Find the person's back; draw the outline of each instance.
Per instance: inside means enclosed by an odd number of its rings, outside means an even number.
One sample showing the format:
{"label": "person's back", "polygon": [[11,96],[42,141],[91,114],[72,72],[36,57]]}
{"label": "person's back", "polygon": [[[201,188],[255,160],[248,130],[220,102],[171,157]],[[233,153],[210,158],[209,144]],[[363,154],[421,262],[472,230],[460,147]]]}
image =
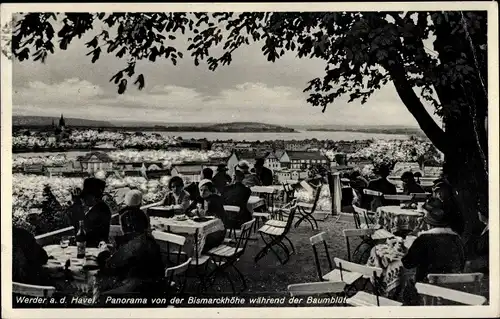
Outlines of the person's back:
{"label": "person's back", "polygon": [[225,171],[220,171],[216,173],[213,178],[212,181],[218,192],[222,194],[224,187],[230,183],[231,179],[226,173]]}
{"label": "person's back", "polygon": [[254,174],[250,173],[246,173],[244,178],[242,182],[245,186],[250,188],[256,186],[261,186],[261,182],[258,177]]}
{"label": "person's back", "polygon": [[251,214],[247,206],[248,201],[251,195],[251,190],[240,182],[235,183],[225,187],[222,194],[223,203],[226,205],[236,206],[240,208],[240,213],[236,216],[231,216],[230,219],[234,220],[235,225],[230,228],[238,228],[245,222],[251,220]]}
{"label": "person's back", "polygon": [[273,183],[273,174],[271,170],[265,167],[262,167],[259,176],[259,178],[261,182],[262,186],[271,186]]}
{"label": "person's back", "polygon": [[463,270],[465,262],[465,257],[464,246],[458,234],[449,232],[445,229],[433,229],[429,231],[421,233],[413,243],[407,255],[402,259],[403,265],[407,268],[417,268],[416,275],[416,281],[425,281],[427,274],[432,273],[458,273]]}
{"label": "person's back", "polygon": [[42,267],[48,260],[48,256],[44,249],[37,243],[33,235],[26,230],[18,227],[13,227],[12,234],[13,238],[12,245],[13,249],[12,270],[12,281],[29,284],[41,284],[43,280]]}
{"label": "person's back", "polygon": [[[396,186],[390,182],[384,177],[380,177],[380,178],[370,181],[367,187],[367,189],[380,192],[386,195],[391,195],[396,194]],[[400,203],[388,200],[387,200],[382,197],[380,198],[375,198],[369,195],[363,195],[363,207],[369,209],[373,210],[373,206],[377,206],[396,205]],[[379,202],[375,205],[373,202],[375,201]]]}
{"label": "person's back", "polygon": [[425,193],[425,191],[422,187],[422,186],[417,183],[416,181],[412,181],[404,186],[404,190],[403,192],[408,195],[410,194],[414,194]]}
{"label": "person's back", "polygon": [[86,232],[87,236],[87,245],[90,247],[97,247],[100,241],[105,241],[108,239],[111,219],[111,211],[107,205],[107,204],[101,201],[91,208],[89,212],[85,215],[84,222]]}

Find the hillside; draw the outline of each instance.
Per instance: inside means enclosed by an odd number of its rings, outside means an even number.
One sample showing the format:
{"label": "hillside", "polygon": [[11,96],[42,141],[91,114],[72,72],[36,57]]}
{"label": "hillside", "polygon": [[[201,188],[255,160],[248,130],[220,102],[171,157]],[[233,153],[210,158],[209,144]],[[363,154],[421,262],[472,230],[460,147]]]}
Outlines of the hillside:
{"label": "hillside", "polygon": [[[58,117],[30,116],[18,116],[14,115],[12,118],[12,126],[26,126],[30,127],[43,126],[50,126],[53,120],[57,126],[59,119]],[[84,119],[76,118],[64,118],[67,126],[80,127],[113,127],[114,125],[109,122],[105,121],[100,121]]]}

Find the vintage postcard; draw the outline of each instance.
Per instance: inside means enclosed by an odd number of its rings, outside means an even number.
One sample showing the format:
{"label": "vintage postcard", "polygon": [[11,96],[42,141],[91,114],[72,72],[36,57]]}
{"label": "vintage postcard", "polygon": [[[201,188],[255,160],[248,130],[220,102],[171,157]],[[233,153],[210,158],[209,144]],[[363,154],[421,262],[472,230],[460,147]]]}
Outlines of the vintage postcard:
{"label": "vintage postcard", "polygon": [[201,318],[450,317],[490,317],[499,316],[498,91],[498,6],[496,2],[346,3],[215,3],[1,4],[2,251],[2,317],[9,318]]}

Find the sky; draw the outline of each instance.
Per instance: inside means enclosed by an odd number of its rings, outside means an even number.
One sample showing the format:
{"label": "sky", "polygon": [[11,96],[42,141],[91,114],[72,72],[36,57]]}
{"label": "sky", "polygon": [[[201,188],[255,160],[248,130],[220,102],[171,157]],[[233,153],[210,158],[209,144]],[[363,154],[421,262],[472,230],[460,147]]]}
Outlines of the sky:
{"label": "sky", "polygon": [[[242,47],[234,53],[232,63],[211,72],[203,62],[197,67],[184,49],[184,59],[179,59],[176,67],[170,61],[158,58],[156,62],[142,61],[136,66],[136,74],[144,73],[146,86],[141,92],[130,83],[125,94],[119,95],[115,84],[109,82],[110,77],[126,65],[126,58],[121,59],[103,54],[94,65],[84,44],[92,38],[93,33],[80,39],[74,39],[65,51],[57,49],[44,63],[27,61],[13,63],[13,115],[60,116],[112,121],[129,121],[176,123],[208,123],[246,121],[285,125],[386,125],[417,126],[416,122],[399,98],[391,82],[377,92],[363,105],[358,101],[347,103],[348,97],[341,98],[329,106],[324,114],[321,109],[306,102],[309,93],[302,93],[308,81],[324,74],[325,62],[318,59],[300,59],[293,54],[287,54],[274,63],[268,62],[261,52],[262,43]],[[178,49],[185,48],[187,36],[178,35],[175,45]],[[432,106],[427,108],[432,115]]]}

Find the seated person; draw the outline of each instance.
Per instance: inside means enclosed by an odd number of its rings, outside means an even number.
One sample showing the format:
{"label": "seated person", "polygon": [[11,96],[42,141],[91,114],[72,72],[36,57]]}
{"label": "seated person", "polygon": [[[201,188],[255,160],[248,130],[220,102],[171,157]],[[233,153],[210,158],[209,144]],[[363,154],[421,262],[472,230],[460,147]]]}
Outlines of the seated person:
{"label": "seated person", "polygon": [[120,215],[120,224],[124,234],[120,240],[121,244],[118,246],[117,251],[104,261],[98,258],[100,263],[99,280],[99,286],[105,295],[131,295],[136,294],[140,296],[157,296],[163,293],[164,288],[164,272],[165,270],[159,245],[149,232],[147,216],[136,211],[127,211]]}
{"label": "seated person", "polygon": [[255,173],[261,182],[262,186],[269,186],[273,184],[273,175],[272,171],[264,166],[264,162],[265,162],[263,158],[258,158],[255,163],[254,165],[255,171]]}
{"label": "seated person", "polygon": [[428,273],[458,273],[463,270],[465,262],[465,250],[460,236],[449,227],[449,220],[443,208],[443,204],[439,199],[431,198],[422,206],[426,213],[424,220],[427,225],[428,230],[420,232],[405,256],[401,261],[406,269],[416,268],[416,274],[415,278],[416,282],[425,282]]}
{"label": "seated person", "polygon": [[[203,200],[200,195],[199,190],[199,183],[193,182],[192,182],[183,189],[188,192],[189,195],[192,202],[191,203],[187,210],[187,211],[191,211],[196,208],[197,205],[203,203]],[[213,178],[213,170],[209,168],[205,168],[201,171],[200,176],[200,180],[205,180],[203,179],[212,180]]]}
{"label": "seated person", "polygon": [[403,183],[403,192],[404,194],[408,195],[416,193],[425,193],[424,189],[416,182],[415,178],[413,173],[409,171],[402,173],[401,179]]}
{"label": "seated person", "polygon": [[47,280],[42,268],[43,265],[47,263],[48,257],[46,252],[36,241],[34,236],[26,230],[22,228],[14,226],[12,232],[12,245],[13,249],[12,270],[12,281],[14,282],[37,285],[45,285]]}
{"label": "seated person", "polygon": [[104,191],[106,185],[105,181],[95,178],[88,178],[84,180],[83,189],[80,194],[73,194],[74,203],[69,209],[71,222],[77,232],[79,228],[79,221],[83,219],[87,238],[87,247],[97,247],[99,242],[108,240],[111,218],[111,211],[107,204],[102,199]]}
{"label": "seated person", "polygon": [[[226,213],[224,207],[223,201],[220,195],[216,194],[216,188],[210,180],[205,179],[205,180],[200,181],[199,186],[200,194],[204,201],[199,210],[195,211],[198,215],[210,216],[214,216],[222,220],[222,221],[226,227],[228,221]],[[221,230],[207,235],[203,252],[206,252],[211,249],[220,245],[223,241],[225,237],[225,230]]]}
{"label": "seated person", "polygon": [[162,205],[170,208],[177,214],[182,214],[186,213],[190,205],[190,196],[188,192],[184,190],[184,183],[181,177],[177,176],[173,176],[170,180],[168,184],[170,191],[166,195],[163,201]]}
{"label": "seated person", "polygon": [[212,181],[215,186],[220,194],[222,194],[224,187],[231,183],[231,178],[227,173],[228,170],[225,164],[219,164],[217,168],[217,172],[212,179]]}
{"label": "seated person", "polygon": [[242,183],[244,177],[244,173],[240,171],[235,171],[234,178],[233,177],[234,182],[230,185],[226,186],[223,190],[222,195],[224,205],[229,205],[236,206],[240,208],[240,212],[235,216],[228,216],[229,221],[227,227],[233,229],[239,229],[242,224],[252,219],[252,215],[248,208],[248,201],[251,195],[251,190]]}
{"label": "seated person", "polygon": [[[387,178],[390,174],[390,170],[389,166],[384,164],[380,164],[375,171],[379,178],[372,180],[368,183],[367,189],[380,192],[386,195],[392,195],[396,194],[396,186],[390,182]],[[390,201],[383,198],[374,197],[369,195],[363,195],[362,199],[363,201],[363,208],[369,209],[375,212],[377,208],[381,206],[394,205],[399,205],[399,202]]]}
{"label": "seated person", "polygon": [[124,214],[137,214],[146,216],[148,223],[148,228],[150,228],[150,223],[149,216],[142,210],[140,208],[142,205],[142,192],[138,190],[130,190],[125,196],[124,201],[125,207],[124,207],[118,212],[119,216],[123,215]]}
{"label": "seated person", "polygon": [[261,186],[261,182],[256,174],[250,172],[250,168],[248,162],[244,161],[240,161],[234,170],[238,170],[244,173],[245,176],[242,182],[245,186],[250,188],[254,186]]}

